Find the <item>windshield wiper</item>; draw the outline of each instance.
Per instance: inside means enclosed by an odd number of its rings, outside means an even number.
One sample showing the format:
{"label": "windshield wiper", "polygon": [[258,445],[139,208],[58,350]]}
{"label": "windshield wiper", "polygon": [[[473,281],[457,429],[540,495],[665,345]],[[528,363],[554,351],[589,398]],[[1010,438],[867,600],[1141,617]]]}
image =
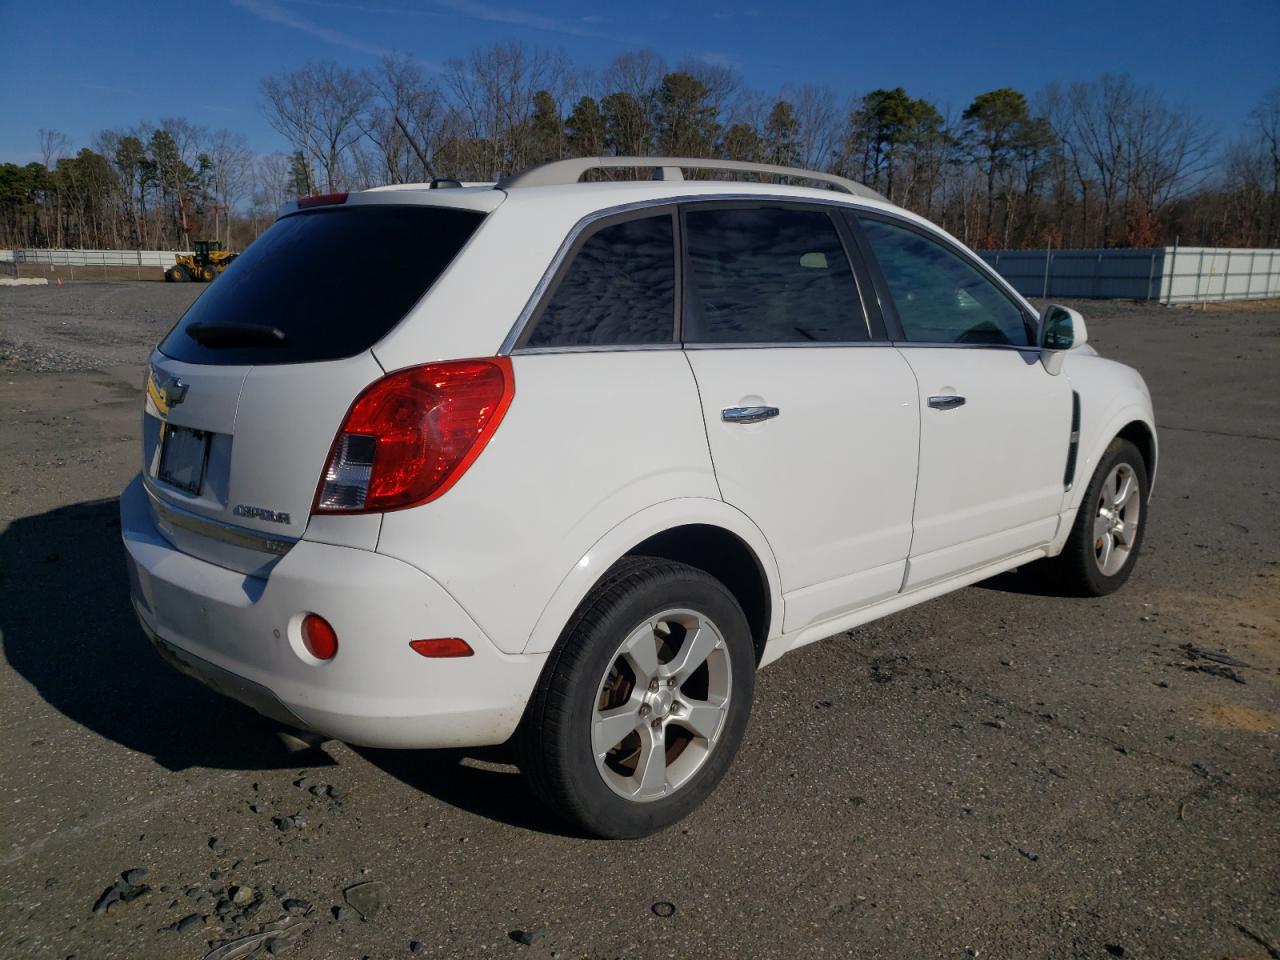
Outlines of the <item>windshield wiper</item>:
{"label": "windshield wiper", "polygon": [[284,346],[287,341],[286,333],[276,327],[247,323],[203,323],[197,322],[185,328],[184,333],[202,345],[211,348],[242,346]]}

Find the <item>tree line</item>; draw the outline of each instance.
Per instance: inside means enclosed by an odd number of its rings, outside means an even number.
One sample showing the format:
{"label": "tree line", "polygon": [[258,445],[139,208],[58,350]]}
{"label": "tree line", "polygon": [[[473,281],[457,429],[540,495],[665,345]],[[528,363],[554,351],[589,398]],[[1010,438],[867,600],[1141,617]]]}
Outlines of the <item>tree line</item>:
{"label": "tree line", "polygon": [[736,159],[823,170],[858,179],[979,248],[1151,246],[1173,243],[1237,246],[1280,246],[1280,86],[1261,96],[1240,134],[1226,140],[1191,114],[1123,74],[1048,86],[1030,95],[1006,87],[980,93],[962,111],[940,106],[896,86],[846,98],[827,86],[800,83],[769,94],[749,88],[727,67],[695,61],[670,66],[652,50],[623,53],[599,71],[577,69],[562,53],[511,42],[476,50],[431,74],[410,56],[385,57],[374,69],[357,70],[326,60],[265,78],[260,85],[262,115],[290,146],[289,151],[255,156],[241,133],[203,128],[179,117],[101,133],[73,154],[68,139],[57,131],[40,131],[42,162],[0,165],[0,246],[69,246],[93,248],[187,248],[197,235],[241,249],[270,223],[278,206],[296,196],[442,178],[485,182],[551,159],[597,155],[665,155]]}

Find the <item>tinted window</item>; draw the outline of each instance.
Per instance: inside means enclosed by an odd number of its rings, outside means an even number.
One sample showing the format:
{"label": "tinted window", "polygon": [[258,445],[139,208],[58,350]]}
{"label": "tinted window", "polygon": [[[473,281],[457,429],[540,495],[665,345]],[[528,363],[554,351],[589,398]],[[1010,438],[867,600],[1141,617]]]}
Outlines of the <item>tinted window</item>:
{"label": "tinted window", "polygon": [[531,347],[672,343],[674,338],[674,316],[675,264],[672,215],[665,215],[628,220],[600,228],[581,245],[524,345]]}
{"label": "tinted window", "polygon": [[1022,310],[981,271],[967,259],[937,241],[905,227],[865,217],[860,221],[877,259],[894,300],[907,340],[920,342],[1007,345],[1025,346],[1034,343],[1035,330]]}
{"label": "tinted window", "polygon": [[[450,263],[484,217],[471,211],[412,205],[358,206],[330,208],[292,215],[277,221],[204,291],[160,345],[161,352],[180,360],[208,364],[268,364],[328,360],[351,356],[370,348],[406,314]],[[223,346],[200,345],[184,331],[192,324],[252,324],[278,328],[286,336],[283,345],[272,346],[235,341]]]}
{"label": "tinted window", "polygon": [[689,342],[846,342],[868,340],[867,327],[852,273],[834,223],[825,212],[781,207],[693,209],[686,212],[686,240],[689,262],[684,337]]}

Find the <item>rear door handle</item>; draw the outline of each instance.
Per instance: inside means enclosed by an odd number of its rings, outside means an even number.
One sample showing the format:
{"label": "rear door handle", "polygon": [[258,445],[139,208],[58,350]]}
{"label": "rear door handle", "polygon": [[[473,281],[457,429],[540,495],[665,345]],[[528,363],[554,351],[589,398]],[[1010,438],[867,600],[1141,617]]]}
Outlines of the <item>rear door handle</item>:
{"label": "rear door handle", "polygon": [[938,410],[950,410],[961,406],[966,403],[966,398],[958,395],[938,395],[929,397],[927,402],[929,407]]}
{"label": "rear door handle", "polygon": [[779,408],[770,406],[747,406],[745,407],[730,407],[722,409],[722,420],[727,423],[746,424],[758,423],[778,416],[780,412]]}

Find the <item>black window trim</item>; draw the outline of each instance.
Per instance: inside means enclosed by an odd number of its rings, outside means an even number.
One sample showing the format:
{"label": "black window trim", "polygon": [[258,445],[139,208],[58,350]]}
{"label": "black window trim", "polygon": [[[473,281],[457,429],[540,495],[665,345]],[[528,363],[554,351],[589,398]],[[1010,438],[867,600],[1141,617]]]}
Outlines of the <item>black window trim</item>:
{"label": "black window trim", "polygon": [[[788,341],[750,341],[730,342],[681,340],[685,349],[825,348],[888,345],[887,332],[878,310],[873,312],[863,289],[872,290],[870,276],[860,271],[860,257],[853,255],[852,239],[844,217],[832,210],[833,205],[853,210],[845,205],[794,199],[762,197],[728,197],[711,196],[683,201],[679,204],[680,248],[681,253],[680,272],[682,277],[692,275],[685,238],[687,229],[686,215],[690,209],[744,209],[779,208],[817,211],[827,215],[837,235],[854,281],[855,292],[862,307],[864,325],[867,331],[867,340],[806,342]],[[682,295],[678,330],[683,337],[683,316],[687,305]],[[683,295],[686,289],[683,281],[677,285]]]}
{"label": "black window trim", "polygon": [[[609,352],[623,350],[661,350],[678,349],[681,319],[682,287],[680,228],[676,204],[665,200],[656,204],[630,206],[625,209],[608,210],[579,222],[561,246],[551,266],[531,298],[532,310],[527,308],[513,333],[517,336],[507,335],[511,345],[504,344],[499,353],[537,354],[571,352]],[[635,344],[570,344],[539,347],[529,346],[529,341],[561,284],[570,271],[583,246],[599,232],[620,223],[661,217],[665,214],[672,218],[674,286],[673,298],[672,341]]]}
{"label": "black window trim", "polygon": [[[867,293],[879,291],[874,282],[874,261],[868,261],[853,218],[868,209],[844,199],[800,198],[785,195],[736,193],[653,198],[599,209],[581,217],[568,232],[499,348],[498,355],[529,355],[577,352],[615,352],[636,350],[797,348],[820,349],[836,347],[886,347],[892,345],[888,317],[877,297],[868,297]],[[871,333],[870,340],[849,342],[706,343],[684,343],[678,340],[671,343],[619,345],[580,345],[545,347],[525,346],[531,331],[566,267],[576,253],[582,238],[611,221],[634,213],[645,217],[669,208],[677,215],[679,206],[705,203],[770,203],[822,209],[830,212],[850,260]],[[676,236],[677,261],[676,282],[676,332],[679,337],[683,323],[684,241],[680,216]]]}
{"label": "black window trim", "polygon": [[936,243],[978,269],[1035,329],[1039,330],[1039,317],[1009,292],[1006,281],[984,261],[975,254],[939,233],[910,220],[884,211],[850,207],[845,219],[856,240],[861,257],[868,265],[892,344],[898,348],[914,347],[1003,350],[1038,354],[1041,350],[1036,342],[1029,345],[966,343],[910,340],[906,337],[893,295],[869,241],[859,221],[863,219],[878,220],[907,230]]}

